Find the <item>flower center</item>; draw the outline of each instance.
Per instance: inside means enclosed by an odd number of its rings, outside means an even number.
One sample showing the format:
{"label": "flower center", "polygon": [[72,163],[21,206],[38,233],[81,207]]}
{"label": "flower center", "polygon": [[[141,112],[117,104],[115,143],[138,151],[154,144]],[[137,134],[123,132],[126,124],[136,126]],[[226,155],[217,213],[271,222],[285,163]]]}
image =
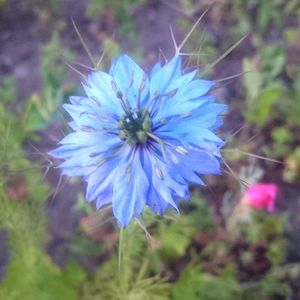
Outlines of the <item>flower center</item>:
{"label": "flower center", "polygon": [[135,145],[139,143],[144,144],[148,141],[148,134],[151,133],[151,120],[148,113],[145,113],[139,110],[135,111],[131,111],[126,113],[121,119],[119,123],[119,137],[126,142],[131,145]]}

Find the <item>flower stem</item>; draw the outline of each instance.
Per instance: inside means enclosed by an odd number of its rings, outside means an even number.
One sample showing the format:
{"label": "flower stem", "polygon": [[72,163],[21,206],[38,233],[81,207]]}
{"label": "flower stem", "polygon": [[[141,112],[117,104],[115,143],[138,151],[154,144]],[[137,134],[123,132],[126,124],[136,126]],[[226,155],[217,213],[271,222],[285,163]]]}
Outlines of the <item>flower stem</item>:
{"label": "flower stem", "polygon": [[120,229],[119,237],[119,241],[118,258],[118,271],[120,277],[121,274],[122,259],[123,237],[123,228]]}

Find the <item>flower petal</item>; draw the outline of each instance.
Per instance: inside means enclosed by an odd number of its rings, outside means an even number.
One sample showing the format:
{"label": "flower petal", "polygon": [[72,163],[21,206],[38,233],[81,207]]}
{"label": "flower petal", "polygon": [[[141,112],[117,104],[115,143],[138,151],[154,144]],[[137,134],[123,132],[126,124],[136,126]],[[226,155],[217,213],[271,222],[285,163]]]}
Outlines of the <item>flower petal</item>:
{"label": "flower petal", "polygon": [[209,96],[204,96],[210,89],[214,83],[211,81],[198,80],[194,80],[184,85],[179,89],[177,89],[175,94],[172,97],[160,99],[159,108],[156,112],[154,116],[154,121],[174,115],[183,114],[188,113],[195,109],[201,106],[214,100],[214,98]]}
{"label": "flower petal", "polygon": [[85,91],[87,95],[90,99],[95,101],[101,104],[104,108],[106,110],[116,116],[121,116],[124,111],[123,110],[120,101],[117,97],[116,93],[113,89],[113,79],[110,75],[105,73],[101,71],[91,72],[87,77],[87,79],[83,85]]}
{"label": "flower petal", "polygon": [[113,212],[119,223],[121,227],[127,226],[133,217],[139,217],[143,210],[145,206],[147,200],[147,195],[149,184],[147,177],[141,163],[140,154],[137,150],[128,161],[123,162],[118,168],[118,172],[116,177],[114,186],[113,191],[113,199],[112,203],[113,207]]}
{"label": "flower petal", "polygon": [[128,100],[129,104],[133,109],[137,107],[137,102],[144,103],[148,96],[149,84],[148,79],[144,71],[127,55],[122,55],[114,61],[109,72],[113,78],[121,92],[123,93],[124,97]]}
{"label": "flower petal", "polygon": [[172,60],[167,63],[162,67],[161,68],[157,68],[151,78],[150,85],[150,99],[152,99],[157,94],[161,95],[165,94],[168,88],[172,83],[172,81],[177,79],[182,75],[181,66],[181,57],[179,56],[175,56]]}

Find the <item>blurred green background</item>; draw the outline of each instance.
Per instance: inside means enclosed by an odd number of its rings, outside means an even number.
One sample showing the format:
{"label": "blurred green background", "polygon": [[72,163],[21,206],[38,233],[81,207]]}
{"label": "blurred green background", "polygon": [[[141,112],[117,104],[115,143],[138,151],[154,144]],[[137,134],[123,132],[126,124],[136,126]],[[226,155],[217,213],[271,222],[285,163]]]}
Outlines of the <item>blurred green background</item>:
{"label": "blurred green background", "polygon": [[[0,0],[0,299],[13,300],[74,300],[114,299],[119,300],[177,300],[300,299],[300,150],[300,0],[218,0],[214,1],[170,0],[63,0]],[[220,135],[227,142],[223,154],[225,159],[223,176],[205,178],[208,186],[200,189],[193,186],[193,201],[182,206],[181,216],[170,213],[165,217],[155,217],[147,211],[142,218],[143,227],[135,221],[125,230],[122,247],[122,261],[118,260],[119,232],[108,209],[98,212],[84,201],[84,186],[78,178],[62,178],[46,153],[55,147],[57,141],[68,132],[67,117],[60,108],[70,95],[83,94],[80,83],[91,68],[106,69],[113,58],[124,52],[128,53],[147,70],[159,59],[163,61],[175,54],[169,27],[171,25],[178,45],[206,8],[210,8],[184,47],[186,67],[198,67],[200,75],[218,82],[212,94],[230,106]],[[247,211],[247,217],[238,208],[246,185],[257,182],[271,182],[279,187],[275,214],[269,214],[263,211]],[[79,29],[84,45],[77,34]]]}

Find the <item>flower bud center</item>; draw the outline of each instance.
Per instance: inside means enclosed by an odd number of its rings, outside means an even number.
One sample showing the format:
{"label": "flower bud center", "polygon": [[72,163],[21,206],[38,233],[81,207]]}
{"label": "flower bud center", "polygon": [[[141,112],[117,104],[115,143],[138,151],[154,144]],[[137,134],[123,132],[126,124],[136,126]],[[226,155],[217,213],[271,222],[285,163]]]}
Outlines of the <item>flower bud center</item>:
{"label": "flower bud center", "polygon": [[145,144],[149,138],[147,133],[151,133],[151,129],[152,125],[150,117],[148,113],[145,113],[139,110],[131,111],[125,114],[121,119],[119,123],[119,137],[126,142],[131,145],[141,144]]}

